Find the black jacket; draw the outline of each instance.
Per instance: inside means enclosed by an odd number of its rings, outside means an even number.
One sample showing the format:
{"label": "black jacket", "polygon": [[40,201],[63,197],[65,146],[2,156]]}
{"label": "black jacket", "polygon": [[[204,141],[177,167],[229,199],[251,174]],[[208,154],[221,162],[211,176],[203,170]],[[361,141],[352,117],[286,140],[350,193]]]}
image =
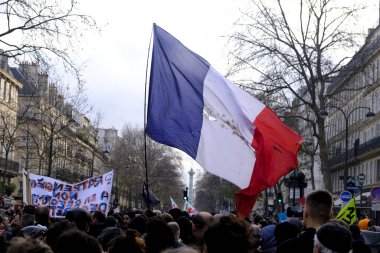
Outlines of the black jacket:
{"label": "black jacket", "polygon": [[316,229],[312,228],[308,228],[302,232],[298,237],[294,239],[290,239],[283,242],[279,245],[277,249],[277,253],[313,253],[314,243],[314,237],[316,233]]}

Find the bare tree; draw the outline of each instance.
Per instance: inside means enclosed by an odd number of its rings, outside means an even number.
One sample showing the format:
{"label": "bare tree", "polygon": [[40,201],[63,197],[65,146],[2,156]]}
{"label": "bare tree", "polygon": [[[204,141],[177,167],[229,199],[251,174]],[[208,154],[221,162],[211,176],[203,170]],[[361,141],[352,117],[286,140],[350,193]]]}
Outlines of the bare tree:
{"label": "bare tree", "polygon": [[[254,11],[244,11],[242,17],[237,23],[236,32],[230,37],[235,46],[231,53],[234,61],[229,74],[240,78],[237,82],[246,89],[254,93],[265,93],[271,106],[282,111],[292,111],[298,119],[314,126],[312,136],[316,138],[320,150],[321,168],[323,174],[325,188],[331,190],[331,179],[328,167],[328,149],[325,136],[325,123],[319,112],[331,101],[340,97],[335,93],[327,92],[328,85],[332,80],[355,70],[342,67],[351,59],[346,55],[358,46],[358,40],[362,35],[353,31],[352,23],[363,7],[358,5],[346,6],[332,0],[297,0],[298,5],[291,5],[287,2],[279,0],[273,1],[251,0]],[[252,78],[252,71],[257,78],[254,82],[246,77]],[[311,112],[310,117],[306,117],[305,110]],[[283,103],[289,101],[296,100],[297,103]],[[355,69],[360,69],[360,64],[355,66]],[[277,99],[284,96],[288,99]],[[345,52],[342,57],[340,52]],[[279,116],[285,116],[281,112]]]}
{"label": "bare tree", "polygon": [[80,13],[77,8],[78,2],[74,0],[49,0],[45,1],[33,0],[24,1],[14,0],[0,0],[0,49],[2,49],[1,55],[5,55],[17,61],[25,58],[38,63],[46,68],[51,68],[55,66],[63,66],[75,76],[80,84],[80,63],[76,62],[75,58],[80,47],[78,47],[79,43],[83,37],[84,32],[97,26],[94,19],[87,15]]}
{"label": "bare tree", "polygon": [[[142,200],[142,196],[143,184],[146,180],[145,174],[144,133],[142,129],[125,125],[122,131],[121,137],[111,158],[110,164],[116,171],[116,176],[118,187],[125,188],[127,193],[128,202],[129,207],[133,206],[132,202],[137,203]],[[155,142],[148,138],[147,141],[147,157],[149,188],[161,201],[162,207],[166,209],[170,209],[170,196],[177,199],[181,197],[182,190],[184,186],[182,179],[182,171],[181,158],[179,154],[171,148]]]}
{"label": "bare tree", "polygon": [[214,212],[218,212],[224,209],[231,209],[235,210],[235,195],[239,190],[239,188],[231,183],[217,176],[211,174],[204,170],[204,173],[200,174],[197,181],[196,186],[196,190],[195,207],[203,211]]}

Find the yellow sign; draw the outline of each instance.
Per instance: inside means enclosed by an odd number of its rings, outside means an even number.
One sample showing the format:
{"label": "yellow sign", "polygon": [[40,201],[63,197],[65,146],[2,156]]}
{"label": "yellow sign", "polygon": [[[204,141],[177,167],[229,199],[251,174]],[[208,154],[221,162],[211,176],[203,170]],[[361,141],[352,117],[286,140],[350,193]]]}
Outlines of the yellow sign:
{"label": "yellow sign", "polygon": [[340,211],[336,217],[336,219],[345,221],[347,223],[350,225],[354,223],[358,218],[357,217],[356,209],[355,198],[352,198],[344,208]]}

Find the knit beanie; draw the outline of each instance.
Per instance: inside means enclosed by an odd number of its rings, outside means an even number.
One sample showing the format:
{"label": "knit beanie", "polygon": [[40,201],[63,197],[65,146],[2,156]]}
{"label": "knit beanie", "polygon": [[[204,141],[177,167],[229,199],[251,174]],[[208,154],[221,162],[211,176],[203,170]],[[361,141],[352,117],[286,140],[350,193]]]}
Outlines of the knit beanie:
{"label": "knit beanie", "polygon": [[317,236],[318,241],[324,246],[329,249],[335,252],[342,253],[346,253],[350,251],[351,250],[352,242],[352,237],[350,231],[341,225],[340,225],[336,223],[327,223],[322,226],[318,229],[316,234]]}
{"label": "knit beanie", "polygon": [[364,218],[366,219],[363,219],[358,222],[358,227],[359,225],[360,230],[367,230],[368,228],[368,224],[370,220],[368,218]]}

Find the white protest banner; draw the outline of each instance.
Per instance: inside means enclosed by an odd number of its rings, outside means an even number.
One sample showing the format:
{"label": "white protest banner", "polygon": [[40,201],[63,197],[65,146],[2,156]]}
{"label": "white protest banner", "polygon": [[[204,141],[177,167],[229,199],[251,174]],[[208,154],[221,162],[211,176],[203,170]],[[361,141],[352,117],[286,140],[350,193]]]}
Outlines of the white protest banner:
{"label": "white protest banner", "polygon": [[113,170],[102,175],[89,178],[79,183],[70,184],[59,180],[44,176],[29,173],[31,193],[31,204],[35,206],[47,206],[50,210],[50,216],[56,218],[63,218],[68,210],[79,207],[87,209],[92,212],[99,210],[107,214],[109,209],[109,203],[111,196],[113,174]]}

